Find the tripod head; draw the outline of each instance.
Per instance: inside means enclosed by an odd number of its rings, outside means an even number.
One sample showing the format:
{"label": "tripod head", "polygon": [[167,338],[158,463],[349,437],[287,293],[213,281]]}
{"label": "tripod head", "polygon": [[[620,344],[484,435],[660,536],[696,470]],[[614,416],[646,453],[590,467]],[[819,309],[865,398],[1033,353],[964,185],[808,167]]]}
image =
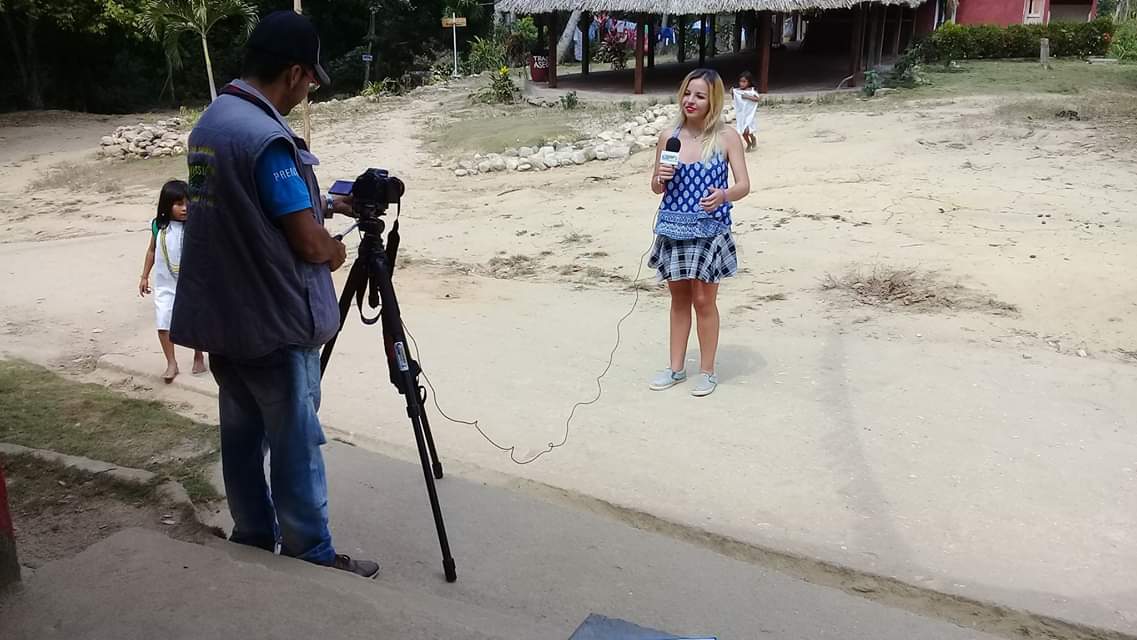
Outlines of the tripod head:
{"label": "tripod head", "polygon": [[[358,177],[353,184],[351,193],[352,197],[353,208],[360,222],[360,226],[366,233],[367,229],[366,221],[375,220],[386,213],[389,204],[399,204],[405,191],[405,185],[398,177],[391,176],[386,169],[369,168]],[[383,229],[380,224],[379,233]]]}

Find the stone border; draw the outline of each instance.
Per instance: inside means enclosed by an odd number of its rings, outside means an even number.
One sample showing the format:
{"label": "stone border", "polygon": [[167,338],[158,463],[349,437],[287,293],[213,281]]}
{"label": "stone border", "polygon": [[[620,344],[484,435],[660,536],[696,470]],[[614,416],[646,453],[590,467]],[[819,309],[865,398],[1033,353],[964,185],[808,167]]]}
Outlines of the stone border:
{"label": "stone border", "polygon": [[[159,476],[153,472],[121,466],[80,456],[74,456],[47,450],[32,448],[14,444],[0,442],[0,454],[15,456],[29,456],[48,462],[59,464],[88,474],[109,477],[119,482],[139,486],[147,486],[156,482]],[[198,515],[195,506],[184,487],[176,480],[166,480],[155,487],[160,497],[191,512],[195,521],[201,526],[211,528]]]}
{"label": "stone border", "polygon": [[[558,167],[581,165],[591,161],[626,160],[633,154],[654,149],[660,133],[671,126],[678,116],[679,106],[674,104],[652,106],[615,129],[606,130],[593,137],[570,143],[547,144],[537,147],[509,148],[500,153],[476,154],[472,157],[460,159],[447,165],[457,178],[497,172],[519,172],[542,171]],[[724,105],[722,119],[725,124],[733,123],[735,118],[733,104]],[[437,159],[432,162],[432,167],[443,167],[442,161]]]}

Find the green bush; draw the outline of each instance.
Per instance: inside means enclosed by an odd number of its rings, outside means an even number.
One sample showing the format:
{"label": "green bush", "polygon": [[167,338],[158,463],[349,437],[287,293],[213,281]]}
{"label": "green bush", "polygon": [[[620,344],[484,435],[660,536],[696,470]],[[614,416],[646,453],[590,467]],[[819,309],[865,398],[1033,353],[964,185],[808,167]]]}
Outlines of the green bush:
{"label": "green bush", "polygon": [[513,81],[508,67],[503,66],[491,73],[489,85],[469,96],[472,100],[480,102],[504,104],[513,103],[520,94],[520,89]]}
{"label": "green bush", "polygon": [[537,40],[538,31],[533,18],[527,16],[517,20],[509,25],[499,25],[495,30],[494,36],[501,44],[508,62],[514,66],[524,65]]}
{"label": "green bush", "polygon": [[909,88],[925,84],[921,71],[920,66],[923,59],[920,47],[914,46],[905,51],[894,63],[889,74],[885,79],[886,86],[893,87],[904,87]]}
{"label": "green bush", "polygon": [[876,70],[871,69],[865,72],[865,76],[864,85],[861,92],[867,97],[873,97],[882,86],[879,74]]}
{"label": "green bush", "polygon": [[497,70],[506,65],[506,51],[502,42],[492,38],[483,38],[475,36],[471,43],[466,62],[469,72],[474,74],[492,70]]}
{"label": "green bush", "polygon": [[1067,23],[1057,22],[1046,25],[1014,25],[1004,28],[991,25],[960,25],[952,23],[945,24],[932,34],[920,48],[925,61],[947,63],[957,60],[1009,58],[1033,58],[1038,57],[1041,37],[1050,39],[1050,54],[1055,57],[1084,57],[1106,55],[1116,26],[1109,18],[1101,18],[1087,23]]}
{"label": "green bush", "polygon": [[1111,40],[1111,44],[1109,54],[1121,60],[1132,61],[1137,61],[1137,20],[1130,20],[1118,24]]}
{"label": "green bush", "polygon": [[595,54],[595,59],[600,62],[606,62],[611,64],[613,69],[622,69],[626,68],[629,55],[632,51],[632,47],[626,34],[609,33],[603,36],[602,41]]}
{"label": "green bush", "polygon": [[[969,37],[971,40],[971,45],[975,51],[982,52],[1003,52],[1008,51],[1004,29],[994,25],[975,25],[970,31]],[[1035,41],[1035,47],[1037,48],[1039,42]],[[989,56],[987,57],[1004,57],[1003,56]]]}
{"label": "green bush", "polygon": [[1033,25],[1016,24],[1007,27],[1004,32],[1004,46],[1007,51],[1019,51],[1023,52],[1037,50],[1040,45],[1040,36],[1036,34]]}

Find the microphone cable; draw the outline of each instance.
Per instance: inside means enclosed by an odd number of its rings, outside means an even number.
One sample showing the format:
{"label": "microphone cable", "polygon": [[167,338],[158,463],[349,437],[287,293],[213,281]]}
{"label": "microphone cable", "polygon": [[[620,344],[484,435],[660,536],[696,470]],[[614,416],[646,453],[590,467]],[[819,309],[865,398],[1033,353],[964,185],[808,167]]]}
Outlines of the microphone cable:
{"label": "microphone cable", "polygon": [[529,465],[545,455],[567,444],[569,438],[571,424],[579,408],[596,404],[603,396],[602,382],[613,366],[615,355],[622,342],[622,325],[634,312],[640,300],[640,278],[645,260],[655,244],[654,230],[656,218],[652,220],[652,243],[640,257],[635,277],[632,281],[634,296],[631,308],[615,323],[616,339],[604,368],[595,379],[596,391],[592,398],[574,403],[564,424],[563,435],[559,442],[549,441],[544,449],[527,458],[521,459],[517,457],[517,445],[505,446],[496,441],[483,430],[478,420],[465,420],[452,418],[439,405],[437,392],[425,369],[418,344],[404,321],[403,326],[404,331],[412,343],[415,358],[420,365],[420,373],[430,390],[433,403],[437,411],[443,418],[452,423],[473,427],[481,437],[498,450],[509,454],[510,460],[517,465]]}

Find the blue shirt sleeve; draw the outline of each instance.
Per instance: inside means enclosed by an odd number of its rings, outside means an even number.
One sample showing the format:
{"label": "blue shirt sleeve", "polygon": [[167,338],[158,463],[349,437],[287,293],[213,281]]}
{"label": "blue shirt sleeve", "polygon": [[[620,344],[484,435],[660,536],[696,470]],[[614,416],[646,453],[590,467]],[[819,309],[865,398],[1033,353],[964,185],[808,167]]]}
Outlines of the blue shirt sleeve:
{"label": "blue shirt sleeve", "polygon": [[255,171],[255,178],[261,205],[264,211],[273,219],[313,207],[306,183],[299,173],[290,145],[285,140],[279,140],[270,145],[257,160]]}

